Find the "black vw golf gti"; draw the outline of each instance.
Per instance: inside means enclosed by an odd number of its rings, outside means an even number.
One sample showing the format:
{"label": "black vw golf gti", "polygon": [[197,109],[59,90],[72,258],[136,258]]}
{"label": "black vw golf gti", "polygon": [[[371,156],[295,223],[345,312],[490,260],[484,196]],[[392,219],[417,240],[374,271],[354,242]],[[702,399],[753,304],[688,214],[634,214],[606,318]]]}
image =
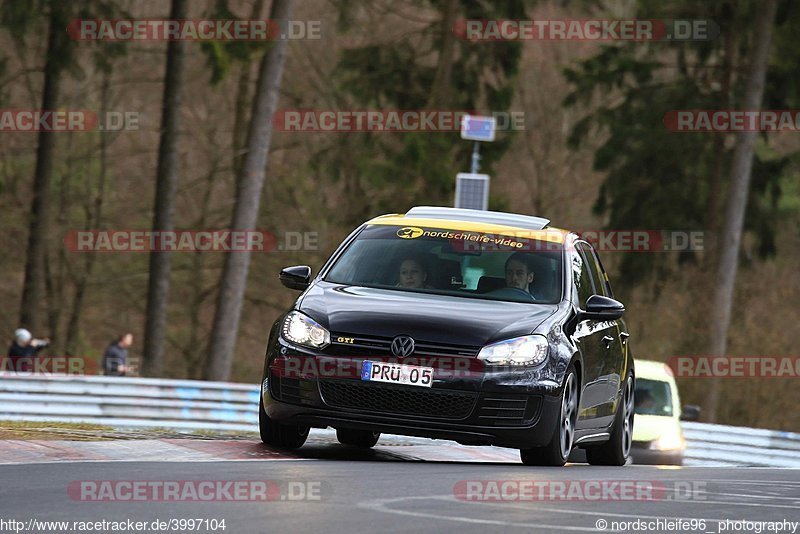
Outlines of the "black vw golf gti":
{"label": "black vw golf gti", "polygon": [[310,428],[335,427],[340,443],[371,448],[382,432],[451,440],[470,445],[493,445],[520,449],[522,462],[531,465],[564,465],[573,447],[582,447],[591,464],[622,465],[629,459],[633,426],[634,366],[621,303],[614,299],[609,280],[593,247],[574,233],[549,227],[547,219],[513,214],[435,207],[415,207],[404,214],[385,215],[366,222],[350,234],[313,278],[309,266],[288,267],[279,274],[283,285],[303,292],[292,308],[272,326],[266,354],[260,408],[260,431],[263,442],[281,448],[298,448],[305,442]]}

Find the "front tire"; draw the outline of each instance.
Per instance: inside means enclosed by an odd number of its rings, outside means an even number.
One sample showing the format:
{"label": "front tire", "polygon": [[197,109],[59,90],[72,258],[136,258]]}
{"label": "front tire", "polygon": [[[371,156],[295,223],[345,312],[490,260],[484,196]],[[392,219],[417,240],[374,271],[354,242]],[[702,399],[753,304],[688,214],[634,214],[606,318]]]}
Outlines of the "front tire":
{"label": "front tire", "polygon": [[337,440],[342,444],[356,447],[369,449],[376,445],[380,437],[380,433],[366,430],[344,429],[336,429]]}
{"label": "front tire", "polygon": [[561,396],[561,406],[559,414],[558,425],[554,428],[552,437],[549,443],[542,447],[537,447],[519,450],[522,464],[534,466],[563,466],[567,461],[573,447],[575,428],[578,412],[578,392],[579,388],[577,375],[574,365],[570,365],[565,378]]}
{"label": "front tire", "polygon": [[609,440],[601,445],[597,445],[585,448],[588,463],[592,465],[619,466],[625,465],[629,460],[632,443],[634,414],[634,376],[630,373],[627,378],[621,401],[617,408],[612,432]]}
{"label": "front tire", "polygon": [[309,427],[297,425],[289,425],[276,422],[267,415],[264,409],[263,403],[263,399],[260,399],[259,408],[259,424],[260,436],[263,443],[270,446],[282,449],[292,450],[300,448],[305,442],[309,433]]}

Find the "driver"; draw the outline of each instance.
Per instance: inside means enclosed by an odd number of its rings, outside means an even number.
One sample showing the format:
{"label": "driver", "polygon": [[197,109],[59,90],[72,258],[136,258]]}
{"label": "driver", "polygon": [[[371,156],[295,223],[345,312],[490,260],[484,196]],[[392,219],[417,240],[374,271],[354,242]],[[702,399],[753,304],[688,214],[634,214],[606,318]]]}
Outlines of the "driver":
{"label": "driver", "polygon": [[536,293],[530,291],[530,286],[534,280],[534,273],[531,258],[526,254],[522,252],[516,252],[507,259],[505,266],[505,273],[506,287],[519,289],[531,294],[535,298],[540,298]]}
{"label": "driver", "polygon": [[399,269],[399,286],[406,288],[431,288],[427,283],[428,275],[420,260],[414,257],[406,257],[401,261]]}
{"label": "driver", "polygon": [[636,390],[635,395],[635,410],[638,412],[646,413],[650,412],[654,409],[655,405],[654,399],[649,390],[642,389],[640,390]]}

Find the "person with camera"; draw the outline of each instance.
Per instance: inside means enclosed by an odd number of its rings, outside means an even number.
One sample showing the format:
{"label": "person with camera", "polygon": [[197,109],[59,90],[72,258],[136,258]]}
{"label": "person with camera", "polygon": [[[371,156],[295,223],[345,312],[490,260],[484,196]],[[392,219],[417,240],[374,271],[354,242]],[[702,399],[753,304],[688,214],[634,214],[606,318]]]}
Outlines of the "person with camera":
{"label": "person with camera", "polygon": [[50,345],[49,338],[41,339],[34,339],[31,332],[24,328],[18,328],[14,334],[14,340],[9,348],[7,356],[8,360],[7,366],[13,371],[20,372],[31,372],[34,368],[34,361],[38,356],[38,352]]}
{"label": "person with camera", "polygon": [[103,366],[104,374],[108,376],[125,376],[128,372],[132,370],[127,363],[128,349],[133,343],[133,334],[128,332],[121,335],[107,347],[103,357]]}

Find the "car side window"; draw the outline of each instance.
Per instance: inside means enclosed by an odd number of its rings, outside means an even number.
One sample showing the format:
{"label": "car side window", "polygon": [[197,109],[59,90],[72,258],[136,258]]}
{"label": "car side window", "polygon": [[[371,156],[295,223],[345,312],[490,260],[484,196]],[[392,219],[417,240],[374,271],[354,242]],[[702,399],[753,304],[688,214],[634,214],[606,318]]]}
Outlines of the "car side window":
{"label": "car side window", "polygon": [[583,243],[579,243],[577,246],[583,256],[588,264],[592,276],[594,288],[594,293],[600,295],[609,297],[613,296],[610,293],[607,283],[606,277],[595,252],[591,247]]}
{"label": "car side window", "polygon": [[609,280],[607,272],[604,267],[596,251],[593,249],[592,251],[595,259],[599,267],[599,271],[602,276],[604,282],[604,286],[606,291],[606,296],[614,299],[614,294]]}
{"label": "car side window", "polygon": [[587,263],[582,255],[577,250],[571,251],[571,257],[573,279],[577,292],[579,308],[583,309],[587,300],[594,292],[592,284],[591,277]]}

